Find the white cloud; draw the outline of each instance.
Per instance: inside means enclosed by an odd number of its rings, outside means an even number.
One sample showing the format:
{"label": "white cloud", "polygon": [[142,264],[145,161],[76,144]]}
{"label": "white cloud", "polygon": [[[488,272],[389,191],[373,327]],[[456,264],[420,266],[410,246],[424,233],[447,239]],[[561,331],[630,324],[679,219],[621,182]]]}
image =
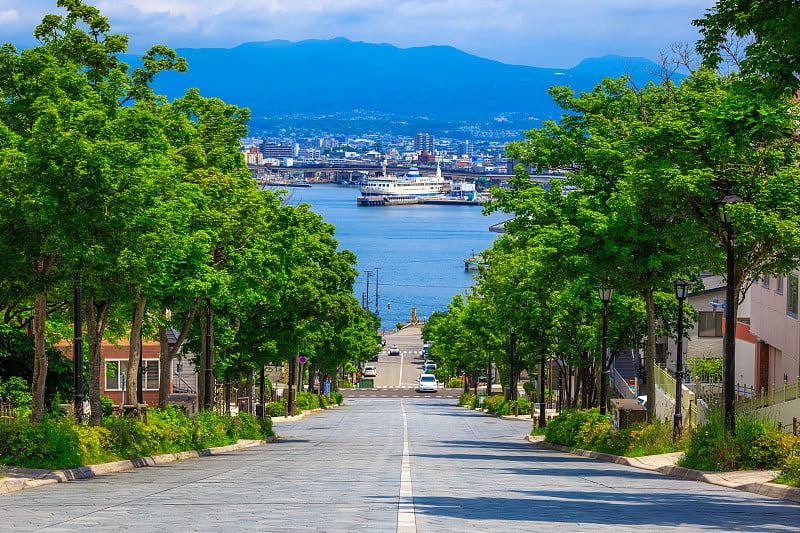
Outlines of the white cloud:
{"label": "white cloud", "polygon": [[[714,0],[603,0],[396,0],[104,0],[93,3],[112,21],[112,31],[131,35],[131,48],[139,52],[155,42],[175,47],[232,47],[247,41],[322,39],[340,36],[370,42],[385,42],[403,47],[434,45],[451,45],[470,53],[506,62],[539,66],[570,67],[583,58],[611,53],[654,58],[676,41],[693,42],[698,37],[690,22],[714,4]],[[31,31],[45,13],[58,12],[54,0],[0,0],[0,14],[18,12],[11,34],[0,39],[29,44]]]}
{"label": "white cloud", "polygon": [[0,24],[8,24],[17,22],[19,18],[19,12],[15,9],[8,9],[0,11]]}

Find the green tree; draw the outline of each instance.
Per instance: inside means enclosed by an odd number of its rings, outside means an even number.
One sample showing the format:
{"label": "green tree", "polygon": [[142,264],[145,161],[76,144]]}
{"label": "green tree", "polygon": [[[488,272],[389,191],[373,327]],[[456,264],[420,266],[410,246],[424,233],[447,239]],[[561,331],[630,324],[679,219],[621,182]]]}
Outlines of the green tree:
{"label": "green tree", "polygon": [[697,43],[697,50],[703,55],[708,66],[715,68],[724,60],[727,46],[732,36],[749,40],[744,57],[740,64],[742,71],[752,84],[772,96],[793,96],[796,90],[800,88],[800,37],[796,30],[800,25],[800,7],[794,0],[718,0],[702,19],[694,20],[693,24],[699,28],[703,38]]}
{"label": "green tree", "polygon": [[35,301],[33,327],[35,342],[32,421],[41,421],[44,413],[44,388],[47,372],[45,333],[48,293],[70,274],[71,254],[80,248],[91,234],[107,223],[105,217],[115,184],[124,174],[137,172],[137,162],[114,149],[115,132],[107,128],[124,104],[151,97],[147,84],[159,70],[184,69],[186,65],[167,48],[154,46],[145,57],[144,67],[127,74],[127,66],[116,57],[127,49],[127,37],[109,33],[109,22],[94,8],[78,0],[59,0],[58,5],[67,9],[67,16],[47,15],[33,33],[42,45],[19,52],[11,43],[0,47],[0,145],[4,164],[0,168],[0,184],[4,199],[0,215],[1,232],[9,240],[0,246],[17,260],[16,267],[8,271]]}

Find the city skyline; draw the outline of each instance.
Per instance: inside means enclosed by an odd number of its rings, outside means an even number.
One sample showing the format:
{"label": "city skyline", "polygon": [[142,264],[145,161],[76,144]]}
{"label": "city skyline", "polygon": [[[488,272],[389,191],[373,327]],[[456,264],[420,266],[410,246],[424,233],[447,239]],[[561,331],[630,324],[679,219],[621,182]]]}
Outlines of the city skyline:
{"label": "city skyline", "polygon": [[[715,2],[711,0],[656,0],[644,4],[628,0],[611,0],[601,3],[571,0],[545,5],[527,0],[400,0],[396,1],[352,0],[333,2],[314,0],[274,0],[267,2],[252,0],[197,1],[173,0],[131,0],[92,2],[111,22],[112,32],[130,35],[130,51],[140,53],[153,44],[163,44],[174,48],[207,47],[230,48],[249,41],[324,39],[339,37],[373,43],[387,43],[403,48],[434,45],[453,46],[468,53],[511,64],[559,68],[570,68],[585,58],[614,54],[655,60],[675,42],[693,44],[699,36],[690,21],[701,17]],[[0,0],[0,42],[11,42],[21,48],[36,46],[32,31],[46,13],[63,13],[54,0]]]}

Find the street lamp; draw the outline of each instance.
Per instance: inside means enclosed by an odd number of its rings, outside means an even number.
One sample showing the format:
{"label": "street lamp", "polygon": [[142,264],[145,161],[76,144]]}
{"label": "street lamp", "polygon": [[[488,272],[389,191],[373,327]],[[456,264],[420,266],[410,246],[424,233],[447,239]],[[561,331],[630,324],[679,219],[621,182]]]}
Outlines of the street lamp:
{"label": "street lamp", "polygon": [[543,348],[541,352],[540,363],[539,386],[539,397],[540,405],[539,420],[538,424],[540,428],[544,428],[546,425],[545,384],[545,351]]}
{"label": "street lamp", "polygon": [[676,382],[674,422],[673,434],[673,438],[677,438],[681,434],[683,417],[682,410],[683,362],[683,306],[688,294],[689,287],[693,284],[681,278],[671,283],[674,289],[675,295],[678,301],[677,326],[677,337]]}
{"label": "street lamp", "polygon": [[716,201],[719,209],[720,218],[725,230],[726,260],[726,293],[727,305],[725,311],[725,323],[723,359],[723,411],[725,426],[731,433],[735,433],[734,395],[735,377],[735,322],[734,265],[734,254],[735,234],[730,215],[730,206],[745,201],[729,188],[724,196]]}
{"label": "street lamp", "polygon": [[599,298],[603,304],[602,327],[602,344],[601,367],[600,400],[600,414],[605,415],[607,411],[610,364],[608,361],[607,350],[608,303],[611,301],[613,294],[613,288],[601,283],[598,287]]}

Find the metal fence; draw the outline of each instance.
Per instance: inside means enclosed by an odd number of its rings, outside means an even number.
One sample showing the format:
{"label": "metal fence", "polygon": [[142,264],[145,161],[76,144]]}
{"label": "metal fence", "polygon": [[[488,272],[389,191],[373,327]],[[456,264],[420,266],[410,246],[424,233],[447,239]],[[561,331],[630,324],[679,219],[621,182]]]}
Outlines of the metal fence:
{"label": "metal fence", "polygon": [[[683,387],[682,401],[683,421],[686,426],[694,427],[697,425],[698,417],[697,397],[695,393],[684,386]],[[659,364],[655,366],[655,384],[669,399],[674,405],[675,399],[676,385],[676,381],[665,367]]]}
{"label": "metal fence", "polygon": [[[800,397],[800,376],[791,386],[786,379],[780,388],[774,383],[769,390],[763,388],[759,391],[754,387],[736,383],[734,394],[737,409],[752,410],[770,406],[794,400]],[[723,386],[719,383],[696,384],[698,395],[705,399],[717,401],[721,401],[723,393]]]}

